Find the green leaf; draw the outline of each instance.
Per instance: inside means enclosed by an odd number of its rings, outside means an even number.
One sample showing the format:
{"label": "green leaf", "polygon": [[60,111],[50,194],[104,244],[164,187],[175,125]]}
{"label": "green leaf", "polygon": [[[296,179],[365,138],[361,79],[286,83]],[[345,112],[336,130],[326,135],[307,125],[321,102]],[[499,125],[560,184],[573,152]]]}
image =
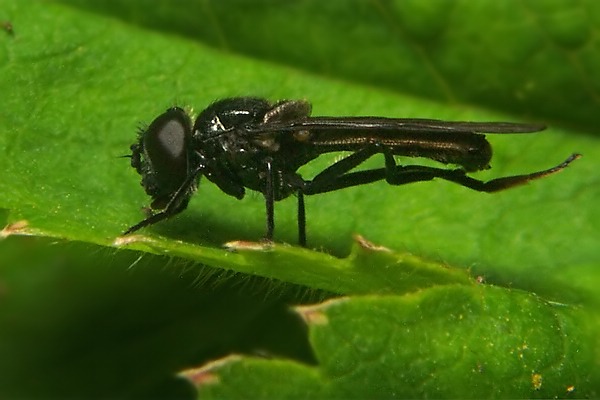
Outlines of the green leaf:
{"label": "green leaf", "polygon": [[[594,130],[598,120],[596,65],[600,57],[589,28],[600,16],[595,2],[580,2],[576,7],[558,2],[533,1],[429,3],[407,2],[346,3],[307,1],[291,3],[191,2],[180,5],[169,2],[76,2],[89,11],[48,2],[0,0],[0,20],[10,22],[14,32],[0,32],[0,93],[4,94],[0,115],[0,207],[6,211],[8,225],[2,235],[28,234],[174,256],[218,268],[345,294],[395,294],[397,302],[460,285],[463,292],[477,290],[465,270],[490,283],[538,294],[546,316],[549,300],[583,308],[584,312],[567,312],[571,321],[590,323],[571,342],[592,358],[598,347],[586,332],[597,326],[600,219],[599,194],[600,146]],[[119,233],[143,218],[140,208],[148,202],[135,172],[121,156],[128,154],[139,124],[148,123],[173,103],[199,111],[216,99],[240,95],[263,96],[270,99],[305,98],[313,102],[313,115],[374,115],[467,120],[546,120],[552,124],[545,134],[489,136],[495,152],[491,170],[473,174],[483,180],[544,169],[557,164],[576,151],[585,156],[559,175],[494,195],[479,194],[445,181],[394,187],[381,183],[307,198],[309,247],[316,251],[278,244],[266,251],[222,249],[223,242],[260,239],[264,228],[264,202],[259,194],[249,193],[241,203],[204,180],[185,213],[145,230],[130,243],[118,240]],[[296,243],[295,201],[291,198],[276,204],[277,242]],[[517,329],[552,341],[552,332],[520,317]],[[334,155],[320,158],[300,171],[310,178],[336,160]],[[544,395],[567,395],[557,385],[569,384],[561,378],[552,383],[542,373]],[[400,253],[353,245],[353,233]],[[579,367],[578,382],[587,382],[590,362],[575,357],[572,365]],[[509,291],[498,298],[511,304],[529,295]],[[447,322],[439,315],[430,318],[438,336]],[[351,330],[362,336],[366,332],[360,320]],[[383,160],[373,158],[365,167],[381,167]],[[566,378],[574,376],[562,371],[550,373]],[[499,368],[508,368],[504,359],[498,358]],[[304,380],[314,379],[310,370]]]}
{"label": "green leaf", "polygon": [[580,324],[579,319],[586,317],[585,313],[562,305],[551,304],[531,294],[488,286],[473,287],[449,286],[404,296],[373,296],[337,299],[317,306],[303,307],[299,311],[309,323],[311,339],[319,364],[316,368],[297,364],[253,359],[229,358],[183,374],[199,388],[199,398],[390,398],[456,397],[461,398],[505,398],[596,397],[598,385],[593,369],[598,365],[594,355],[580,351],[580,343],[590,340],[594,334],[589,325]]}
{"label": "green leaf", "polygon": [[600,59],[594,36],[600,13],[598,3],[593,0],[583,0],[575,4],[567,0],[494,1],[394,0],[373,3],[357,0],[343,2],[311,0],[283,3],[271,0],[246,1],[242,0],[185,2],[181,4],[154,0],[116,1],[62,0],[62,2],[103,13],[153,29],[185,35],[226,51],[274,61],[326,76],[365,83],[389,90],[454,103],[471,103],[523,115],[536,115],[543,119],[581,126],[595,133],[597,122]]}
{"label": "green leaf", "polygon": [[[471,284],[472,280],[465,271],[458,269],[451,269],[437,263],[428,262],[409,254],[396,254],[385,248],[378,248],[359,237],[350,255],[345,260],[324,254],[286,245],[270,245],[264,249],[260,243],[248,243],[252,246],[258,245],[260,250],[250,250],[240,247],[236,253],[224,253],[220,250],[198,248],[198,246],[177,242],[168,245],[168,255],[193,259],[209,265],[218,265],[223,268],[254,275],[270,277],[286,282],[303,284],[312,288],[325,290],[334,293],[356,294],[367,293],[403,293],[441,284]],[[165,243],[146,238],[141,243],[137,243],[135,247],[159,254]]]}
{"label": "green leaf", "polygon": [[[137,125],[152,118],[173,103],[201,108],[216,98],[235,95],[258,95],[270,98],[310,98],[316,114],[345,115],[397,115],[479,120],[504,118],[472,107],[467,109],[339,82],[216,51],[183,38],[153,33],[115,21],[49,4],[24,1],[6,6],[16,35],[3,37],[6,65],[1,71],[2,93],[9,93],[3,112],[5,130],[0,139],[4,155],[0,165],[5,173],[0,188],[4,194],[1,206],[9,210],[9,222],[28,221],[26,232],[108,245],[124,230],[144,217],[139,208],[148,202],[134,171],[119,156],[128,153]],[[317,196],[307,200],[309,244],[341,256],[349,253],[353,231],[390,248],[409,251],[445,263],[470,267],[496,281],[543,292],[560,300],[580,301],[587,279],[573,281],[574,271],[592,267],[600,257],[596,244],[600,218],[595,202],[599,190],[593,179],[600,148],[594,139],[556,129],[544,134],[491,138],[497,151],[492,170],[477,174],[481,179],[545,168],[557,163],[574,151],[584,152],[584,158],[560,175],[493,196],[477,193],[447,182],[424,183],[395,188],[383,183]],[[224,194],[204,180],[187,212],[143,232],[153,238],[154,251],[170,254],[179,246],[179,240],[200,246],[188,246],[187,257],[212,265],[232,267],[230,253],[214,249],[231,240],[255,240],[263,235],[264,205],[259,195],[250,194],[241,202]],[[277,240],[296,242],[294,199],[277,203]],[[331,163],[332,157],[323,157],[301,171],[308,177]],[[555,283],[567,280],[573,288],[557,293]],[[321,288],[317,282],[298,278],[294,282]],[[268,268],[267,277],[280,278],[275,268]],[[541,276],[529,274],[542,268],[549,273]],[[368,165],[381,165],[381,160],[373,160]]]}

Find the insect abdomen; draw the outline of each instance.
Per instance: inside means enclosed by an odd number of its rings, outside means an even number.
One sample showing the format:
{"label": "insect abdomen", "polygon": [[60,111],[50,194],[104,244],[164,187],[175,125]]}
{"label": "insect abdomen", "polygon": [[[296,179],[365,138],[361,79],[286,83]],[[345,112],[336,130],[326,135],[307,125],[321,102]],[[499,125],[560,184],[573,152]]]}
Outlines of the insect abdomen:
{"label": "insect abdomen", "polygon": [[375,145],[381,146],[395,155],[411,157],[425,157],[446,164],[454,164],[461,165],[467,172],[480,170],[488,168],[492,153],[490,145],[483,134],[461,133],[452,134],[435,132],[426,133],[387,133],[386,131],[367,135],[350,135],[346,132],[337,135],[330,132],[323,136],[316,134],[311,137],[311,143],[318,146],[323,152],[350,151],[356,151],[366,146]]}

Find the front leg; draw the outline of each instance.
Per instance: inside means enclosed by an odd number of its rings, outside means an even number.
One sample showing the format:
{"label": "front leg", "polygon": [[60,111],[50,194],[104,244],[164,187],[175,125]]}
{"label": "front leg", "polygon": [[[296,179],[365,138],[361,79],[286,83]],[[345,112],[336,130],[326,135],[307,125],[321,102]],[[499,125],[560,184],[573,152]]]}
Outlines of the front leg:
{"label": "front leg", "polygon": [[204,170],[204,165],[191,173],[188,176],[178,189],[171,197],[165,207],[160,211],[152,215],[126,230],[122,235],[127,235],[147,226],[151,225],[175,215],[185,210],[192,194],[195,189],[196,180],[198,179],[198,175]]}

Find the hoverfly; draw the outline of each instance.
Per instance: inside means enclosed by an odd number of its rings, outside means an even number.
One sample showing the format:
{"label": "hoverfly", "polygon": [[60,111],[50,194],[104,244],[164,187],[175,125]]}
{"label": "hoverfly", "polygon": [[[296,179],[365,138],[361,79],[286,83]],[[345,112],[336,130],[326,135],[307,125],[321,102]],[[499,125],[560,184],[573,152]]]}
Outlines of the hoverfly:
{"label": "hoverfly", "polygon": [[[182,212],[186,208],[203,175],[227,194],[242,200],[246,189],[262,192],[266,205],[266,231],[264,239],[272,242],[274,231],[274,203],[295,194],[298,202],[297,213],[299,244],[306,247],[306,222],[304,196],[324,193],[383,180],[394,186],[439,178],[482,192],[494,192],[510,188],[563,170],[581,155],[573,154],[563,162],[551,168],[527,174],[497,178],[486,182],[470,177],[468,173],[490,168],[492,149],[484,134],[529,133],[544,130],[544,125],[501,122],[455,122],[430,119],[416,119],[373,117],[311,117],[311,104],[303,100],[283,100],[273,104],[263,98],[239,97],[216,101],[200,113],[193,124],[183,109],[174,107],[161,114],[145,129],[140,132],[137,142],[131,146],[131,164],[142,177],[141,184],[152,198],[151,209],[157,211],[123,233],[128,234]],[[352,152],[347,156],[334,163],[309,180],[303,178],[296,170],[325,152]],[[441,163],[459,166],[451,169],[417,165],[398,165],[394,156],[425,157]],[[354,171],[356,167],[376,154],[383,154],[385,164],[380,168]]]}

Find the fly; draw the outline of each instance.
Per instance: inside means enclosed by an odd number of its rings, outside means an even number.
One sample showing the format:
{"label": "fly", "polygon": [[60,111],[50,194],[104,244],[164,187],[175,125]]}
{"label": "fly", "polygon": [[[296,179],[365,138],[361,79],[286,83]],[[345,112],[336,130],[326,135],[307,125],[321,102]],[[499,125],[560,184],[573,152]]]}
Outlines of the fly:
{"label": "fly", "polygon": [[[482,192],[496,192],[559,172],[581,155],[573,154],[563,162],[546,170],[483,181],[471,177],[466,174],[490,168],[492,149],[484,134],[527,133],[537,132],[545,129],[544,125],[501,122],[460,122],[436,120],[375,117],[312,117],[310,103],[303,100],[284,100],[273,104],[262,98],[240,97],[218,100],[200,113],[193,124],[183,109],[174,106],[157,117],[148,128],[141,131],[137,142],[131,146],[131,164],[142,177],[141,184],[152,200],[150,208],[155,212],[123,233],[128,234],[182,212],[187,206],[203,175],[227,194],[242,200],[247,189],[262,192],[266,206],[266,227],[265,240],[272,241],[274,232],[274,203],[293,195],[297,197],[298,244],[306,247],[306,222],[304,196],[324,193],[383,180],[394,186],[440,178]],[[352,152],[323,170],[311,179],[304,179],[296,170],[322,154],[341,151]],[[457,166],[453,168],[441,168],[418,165],[398,165],[394,156],[425,157],[440,163]],[[365,170],[353,170],[375,154],[383,154],[384,167]]]}

